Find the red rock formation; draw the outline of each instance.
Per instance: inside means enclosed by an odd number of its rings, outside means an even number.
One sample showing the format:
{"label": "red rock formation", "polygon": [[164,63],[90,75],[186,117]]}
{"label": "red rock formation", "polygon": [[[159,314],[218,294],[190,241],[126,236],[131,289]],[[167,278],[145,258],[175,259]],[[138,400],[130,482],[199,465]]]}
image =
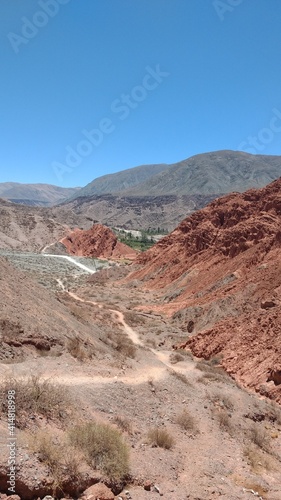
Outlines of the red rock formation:
{"label": "red rock formation", "polygon": [[133,260],[137,257],[137,252],[128,246],[118,241],[116,236],[109,228],[99,224],[95,224],[91,229],[87,230],[76,229],[60,241],[66,248],[69,254],[79,256],[92,257],[110,259],[126,259]]}
{"label": "red rock formation", "polygon": [[163,289],[164,302],[153,307],[170,316],[188,332],[186,345],[196,356],[208,358],[219,353],[223,354],[223,367],[242,383],[274,398],[281,402],[281,386],[276,384],[274,377],[270,378],[269,373],[280,373],[281,365],[281,309],[281,178],[262,189],[249,191],[243,194],[232,194],[216,200],[203,209],[195,213],[183,221],[171,234],[161,240],[158,244],[139,256],[136,262],[139,266],[127,279],[140,279],[144,281],[144,286],[149,289]]}

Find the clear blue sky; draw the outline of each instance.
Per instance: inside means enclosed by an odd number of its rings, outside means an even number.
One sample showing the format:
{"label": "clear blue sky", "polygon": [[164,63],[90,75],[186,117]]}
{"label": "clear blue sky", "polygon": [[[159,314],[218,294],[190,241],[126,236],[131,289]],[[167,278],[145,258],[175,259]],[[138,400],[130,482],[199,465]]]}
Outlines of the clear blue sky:
{"label": "clear blue sky", "polygon": [[[222,149],[241,149],[264,154],[281,154],[281,0],[122,0],[0,0],[1,64],[0,93],[0,181],[43,182],[66,186],[81,186],[104,174],[147,163],[172,163],[200,153]],[[260,141],[254,147],[249,144],[249,137],[259,137]],[[77,153],[69,156],[70,147]]]}

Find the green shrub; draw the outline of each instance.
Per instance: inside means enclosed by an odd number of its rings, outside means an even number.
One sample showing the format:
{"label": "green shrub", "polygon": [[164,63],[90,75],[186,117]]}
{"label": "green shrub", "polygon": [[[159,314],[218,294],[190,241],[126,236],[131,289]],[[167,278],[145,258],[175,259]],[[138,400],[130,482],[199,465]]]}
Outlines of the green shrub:
{"label": "green shrub", "polygon": [[129,450],[121,434],[118,430],[107,424],[91,422],[73,427],[69,432],[70,443],[83,451],[89,464],[100,470],[111,479],[116,480],[121,479],[128,475],[129,471]]}

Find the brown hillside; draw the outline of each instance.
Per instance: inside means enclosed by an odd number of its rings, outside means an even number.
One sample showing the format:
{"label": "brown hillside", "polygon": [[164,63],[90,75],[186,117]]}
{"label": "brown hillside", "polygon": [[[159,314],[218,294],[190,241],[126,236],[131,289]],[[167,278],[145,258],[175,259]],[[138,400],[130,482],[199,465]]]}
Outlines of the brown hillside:
{"label": "brown hillside", "polygon": [[118,241],[114,233],[108,228],[100,224],[95,224],[91,229],[87,230],[76,229],[60,241],[71,255],[100,258],[121,259],[125,258],[128,259],[133,260],[137,257],[137,252],[128,246]]}
{"label": "brown hillside", "polygon": [[0,258],[0,338],[1,342],[0,355],[0,361],[22,360],[40,356],[45,353],[56,356],[67,350],[68,343],[79,335],[82,344],[89,345],[97,345],[98,341],[93,342],[93,335],[98,336],[99,328],[81,324],[67,308],[57,299],[55,295],[42,286],[33,281],[28,275],[14,268],[4,258]]}
{"label": "brown hillside", "polygon": [[207,207],[187,218],[168,236],[164,238],[154,247],[138,257],[137,262],[141,267],[129,275],[129,279],[140,279],[145,281],[145,288],[163,290],[162,302],[154,307],[173,317],[175,323],[194,336],[186,340],[186,346],[191,348],[196,355],[208,358],[220,352],[223,356],[222,365],[241,382],[273,397],[281,401],[281,390],[275,375],[275,381],[267,382],[269,370],[281,371],[281,342],[280,331],[281,309],[281,179],[260,190],[251,190],[243,194],[231,194],[213,202]]}
{"label": "brown hillside", "polygon": [[[60,222],[50,208],[34,207],[15,204],[0,198],[0,248],[11,249],[18,249],[28,251],[38,251],[47,245],[61,238],[69,232],[69,226],[65,224],[63,214]],[[71,223],[71,214],[69,214],[68,219]],[[76,224],[78,222],[76,217]]]}

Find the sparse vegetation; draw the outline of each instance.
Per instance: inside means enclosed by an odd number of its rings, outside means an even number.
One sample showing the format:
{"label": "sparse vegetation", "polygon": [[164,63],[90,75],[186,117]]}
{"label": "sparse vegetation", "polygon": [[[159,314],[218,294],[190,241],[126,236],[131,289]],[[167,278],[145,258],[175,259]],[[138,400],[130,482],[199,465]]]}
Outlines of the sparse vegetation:
{"label": "sparse vegetation", "polygon": [[178,380],[185,384],[190,386],[191,384],[187,377],[184,374],[173,369],[171,369],[170,368],[169,373],[173,376]]}
{"label": "sparse vegetation", "polygon": [[76,359],[80,361],[84,361],[89,358],[93,357],[94,352],[92,346],[89,346],[85,347],[78,337],[74,337],[74,338],[68,340],[66,347],[69,353]]}
{"label": "sparse vegetation", "polygon": [[114,343],[114,345],[117,351],[121,354],[126,357],[133,358],[135,358],[136,354],[136,347],[133,343],[127,336],[127,335],[121,332],[117,332],[112,339]]}
{"label": "sparse vegetation", "polygon": [[187,410],[183,410],[176,418],[176,423],[183,429],[194,435],[198,433],[198,428],[196,422],[194,418]]}
{"label": "sparse vegetation", "polygon": [[64,440],[64,436],[62,437],[57,436],[50,432],[45,430],[41,430],[27,436],[28,448],[36,454],[39,460],[47,466],[53,479],[53,493],[59,492],[63,492],[63,484],[66,478],[73,481],[79,480],[81,465],[85,462],[85,458],[82,453]]}
{"label": "sparse vegetation", "polygon": [[184,357],[178,352],[172,352],[169,357],[169,360],[171,364],[175,364],[179,362],[184,360]]}
{"label": "sparse vegetation", "polygon": [[254,471],[258,471],[261,467],[268,470],[272,468],[272,461],[271,461],[269,456],[262,453],[260,449],[259,449],[251,443],[251,444],[246,445],[243,452],[245,457],[247,458],[249,464]]}
{"label": "sparse vegetation", "polygon": [[279,425],[281,425],[281,410],[279,406],[273,401],[272,400],[269,404],[269,419],[274,422],[275,422]]}
{"label": "sparse vegetation", "polygon": [[200,361],[196,363],[196,367],[199,371],[203,372],[203,376],[198,379],[199,382],[206,384],[209,382],[226,382],[233,383],[233,381],[230,377],[221,366],[218,366],[217,363],[216,358],[212,359],[216,361],[209,360],[211,361]]}
{"label": "sparse vegetation", "polygon": [[144,325],[146,321],[144,317],[137,313],[132,311],[127,311],[129,312],[125,312],[124,317],[125,321],[128,325],[132,327]]}
{"label": "sparse vegetation", "polygon": [[73,405],[70,396],[66,388],[62,392],[61,388],[51,381],[42,379],[39,376],[33,375],[25,379],[7,378],[1,383],[0,400],[0,409],[2,414],[6,416],[7,408],[7,390],[15,390],[15,402],[17,410],[16,427],[21,428],[26,427],[28,421],[31,416],[35,417],[40,415],[48,419],[54,419],[65,423],[66,418],[73,412]]}
{"label": "sparse vegetation", "polygon": [[214,409],[213,413],[216,417],[218,422],[221,429],[226,430],[231,436],[233,433],[233,426],[232,421],[230,416],[226,411],[225,409],[221,409],[215,408],[217,409]]}
{"label": "sparse vegetation", "polygon": [[249,434],[250,439],[256,446],[270,454],[271,450],[270,437],[266,429],[259,424],[258,425],[257,423],[252,425],[250,429]]}
{"label": "sparse vegetation", "polygon": [[128,418],[118,415],[114,417],[113,422],[119,427],[121,431],[126,432],[129,434],[133,433],[132,432],[132,427],[131,423]]}
{"label": "sparse vegetation", "polygon": [[128,448],[119,431],[113,427],[107,424],[94,422],[74,426],[69,432],[69,438],[72,445],[81,449],[85,455],[89,464],[100,470],[111,479],[116,480],[126,477],[129,472],[129,453]]}
{"label": "sparse vegetation", "polygon": [[174,444],[174,439],[172,435],[164,428],[157,428],[157,427],[150,430],[147,435],[149,443],[154,447],[160,447],[166,449],[171,449]]}
{"label": "sparse vegetation", "polygon": [[227,394],[226,394],[223,392],[216,392],[209,396],[209,397],[211,401],[215,404],[220,406],[221,407],[230,411],[233,411],[235,406],[234,403],[233,399]]}

